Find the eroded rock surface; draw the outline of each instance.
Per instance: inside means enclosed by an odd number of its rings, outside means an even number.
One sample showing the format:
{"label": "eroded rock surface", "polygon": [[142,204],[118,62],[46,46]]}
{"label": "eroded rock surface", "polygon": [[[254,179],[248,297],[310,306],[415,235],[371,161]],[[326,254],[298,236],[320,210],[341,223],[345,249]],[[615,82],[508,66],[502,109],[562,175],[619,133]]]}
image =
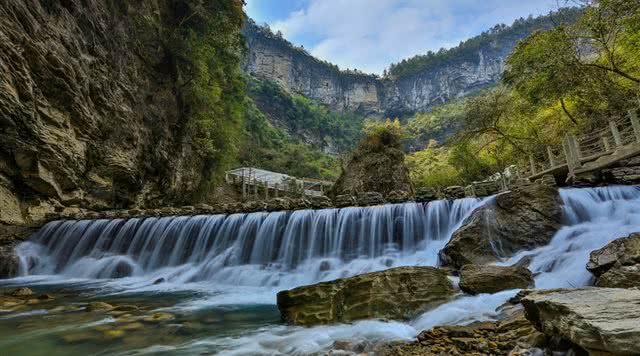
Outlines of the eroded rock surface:
{"label": "eroded rock surface", "polygon": [[[182,126],[186,124],[176,76],[170,64],[175,61],[163,40],[163,31],[178,14],[174,12],[183,5],[165,1],[60,1],[26,0],[0,2],[0,203],[3,207],[1,215],[19,214],[24,205],[38,205],[38,200],[54,199],[62,204],[96,208],[185,199],[197,188],[203,176],[201,160],[197,158]],[[16,221],[20,216],[8,216]]]}
{"label": "eroded rock surface", "polygon": [[525,308],[527,318],[535,324],[537,329],[549,336],[558,336],[568,340],[594,354],[637,355],[640,342],[640,290],[634,289],[604,288],[585,288],[581,289],[565,289],[534,291],[527,294],[521,301]]}
{"label": "eroded rock surface", "polygon": [[495,293],[503,290],[514,289],[523,289],[532,286],[534,282],[530,271],[526,268],[522,266],[503,266],[481,265],[465,265],[460,271],[460,280],[459,285],[460,289],[467,293],[473,294],[488,293]]}
{"label": "eroded rock surface", "polygon": [[591,252],[589,261],[586,268],[596,276],[596,286],[602,287],[623,288],[640,287],[640,233],[634,233],[627,237],[620,238],[613,241],[602,248]]}
{"label": "eroded rock surface", "polygon": [[431,267],[399,267],[383,271],[368,273],[352,277],[330,281],[279,292],[277,296],[278,307],[284,320],[292,324],[309,325],[339,322],[349,322],[355,320],[369,318],[404,319],[412,317],[418,313],[446,302],[454,293],[453,287],[444,270]]}
{"label": "eroded rock surface", "polygon": [[528,350],[544,344],[545,339],[524,316],[522,309],[518,309],[504,319],[497,322],[480,322],[465,326],[438,326],[420,333],[415,342],[390,344],[376,350],[375,355],[380,356],[397,356],[466,355],[530,355],[520,350]]}
{"label": "eroded rock surface", "polygon": [[494,201],[489,202],[472,213],[463,224],[453,235],[451,239],[440,253],[441,260],[444,264],[459,268],[467,264],[485,264],[497,261],[501,258],[511,256],[520,250],[532,248],[547,244],[561,225],[561,202],[557,187],[545,184],[530,184],[496,196]]}

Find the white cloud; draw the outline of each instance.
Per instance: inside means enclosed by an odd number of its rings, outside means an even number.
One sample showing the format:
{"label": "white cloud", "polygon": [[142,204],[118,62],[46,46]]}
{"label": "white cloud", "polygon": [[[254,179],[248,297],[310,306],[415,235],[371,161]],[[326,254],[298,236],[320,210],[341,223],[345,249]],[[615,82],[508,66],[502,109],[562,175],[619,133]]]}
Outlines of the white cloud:
{"label": "white cloud", "polygon": [[557,0],[354,0],[309,0],[307,6],[301,10],[293,12],[285,19],[271,24],[272,29],[282,31],[285,37],[298,44],[305,44],[313,55],[337,64],[342,68],[357,68],[366,72],[379,73],[392,62],[431,50],[455,46],[461,41],[489,28],[498,23],[511,23],[515,18],[545,13],[552,9],[557,9]]}

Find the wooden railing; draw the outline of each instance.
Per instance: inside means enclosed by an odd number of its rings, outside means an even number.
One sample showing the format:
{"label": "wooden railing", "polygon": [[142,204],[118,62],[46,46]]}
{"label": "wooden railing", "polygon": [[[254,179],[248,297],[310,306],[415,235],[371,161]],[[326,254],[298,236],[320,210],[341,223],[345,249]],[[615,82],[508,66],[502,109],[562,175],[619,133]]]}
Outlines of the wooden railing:
{"label": "wooden railing", "polygon": [[640,123],[636,110],[631,110],[625,116],[610,120],[606,127],[581,136],[566,134],[561,144],[538,147],[538,154],[543,151],[546,158],[542,161],[537,159],[532,153],[529,157],[529,167],[519,170],[520,176],[533,180],[561,169],[568,169],[568,178],[574,177],[578,174],[597,169],[603,167],[619,160],[631,157],[640,153]]}
{"label": "wooden railing", "polygon": [[298,178],[279,173],[251,167],[243,167],[226,172],[225,178],[227,183],[240,186],[243,199],[250,197],[254,199],[262,198],[277,197],[281,194],[290,195],[315,196],[323,196],[325,191],[333,185],[333,182],[319,180],[308,178]]}

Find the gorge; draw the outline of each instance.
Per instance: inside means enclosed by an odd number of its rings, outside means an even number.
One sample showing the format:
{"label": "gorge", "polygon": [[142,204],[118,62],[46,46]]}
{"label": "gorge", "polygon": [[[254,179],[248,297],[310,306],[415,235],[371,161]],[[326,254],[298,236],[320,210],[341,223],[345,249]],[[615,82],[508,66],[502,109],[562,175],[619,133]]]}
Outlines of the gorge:
{"label": "gorge", "polygon": [[[410,355],[599,356],[634,355],[640,353],[640,128],[637,111],[640,58],[640,5],[623,0],[605,0],[496,26],[447,50],[417,55],[390,66],[382,77],[340,68],[317,58],[247,17],[244,0],[0,0],[0,354],[33,356],[136,355],[187,355],[406,356]],[[623,41],[586,64],[574,56],[572,34],[593,34],[615,35]]]}
{"label": "gorge", "polygon": [[[157,319],[167,318],[182,330],[162,349],[170,353],[190,353],[208,349],[231,354],[306,354],[327,351],[336,341],[373,342],[411,339],[420,331],[436,325],[465,323],[498,318],[495,309],[514,295],[517,290],[471,296],[459,295],[450,301],[407,322],[366,320],[354,323],[302,328],[279,324],[274,304],[276,290],[399,266],[432,266],[437,264],[437,254],[464,219],[477,207],[491,204],[491,200],[462,199],[454,201],[435,201],[425,205],[413,203],[365,208],[351,208],[293,212],[137,219],[51,222],[18,248],[22,277],[2,282],[3,288],[26,285],[44,293],[65,293],[72,301],[76,293],[88,293],[91,299],[105,301],[115,305],[129,305],[151,294],[160,297],[164,305],[154,307]],[[640,222],[640,191],[635,187],[560,190],[563,206],[563,226],[548,244],[504,259],[503,264],[512,264],[528,255],[537,288],[577,287],[587,285],[592,277],[585,267],[590,252],[615,238],[633,233]],[[68,327],[30,333],[26,339],[9,336],[0,341],[2,349],[31,355],[24,339],[48,343],[60,338],[79,341],[56,346],[66,355],[88,353],[96,342],[105,343],[112,354],[132,347],[147,352],[152,351],[159,335],[143,341],[131,337],[144,332],[126,328],[137,318],[128,321],[116,312],[111,319],[100,320],[100,313],[89,313],[88,320],[63,309],[49,309],[41,302],[39,308],[22,317],[17,310],[0,320],[3,335],[12,335],[6,327],[26,316],[25,327],[34,330],[27,320],[44,313],[56,320],[67,320]],[[139,303],[137,309],[125,312],[134,316],[145,308]],[[120,335],[108,341],[108,329]]]}

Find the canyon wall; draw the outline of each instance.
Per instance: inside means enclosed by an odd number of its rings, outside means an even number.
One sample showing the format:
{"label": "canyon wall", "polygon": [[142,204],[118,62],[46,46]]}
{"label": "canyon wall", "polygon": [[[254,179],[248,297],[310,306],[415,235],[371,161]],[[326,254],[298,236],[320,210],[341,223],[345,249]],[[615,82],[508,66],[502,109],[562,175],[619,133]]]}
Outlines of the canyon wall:
{"label": "canyon wall", "polygon": [[187,1],[49,0],[23,0],[19,1],[0,1],[0,224],[17,224],[63,206],[90,207],[94,209],[161,204],[191,197],[203,178],[203,164],[194,154],[184,128],[186,120],[176,73],[161,30],[167,23],[179,19],[176,13],[190,6]]}
{"label": "canyon wall", "polygon": [[244,67],[246,72],[261,78],[273,80],[292,93],[298,93],[319,101],[338,111],[354,111],[365,115],[380,116],[400,116],[428,110],[434,106],[496,83],[500,78],[504,69],[506,59],[520,39],[524,38],[536,29],[549,27],[552,22],[545,18],[524,20],[519,27],[498,26],[496,31],[487,33],[470,40],[481,44],[469,51],[470,46],[458,51],[454,48],[450,58],[433,65],[428,65],[416,72],[407,75],[382,77],[340,70],[333,64],[316,59],[302,48],[294,46],[280,36],[272,33],[268,28],[257,25],[251,21],[247,23],[243,31],[247,40],[249,51]]}
{"label": "canyon wall", "polygon": [[243,30],[249,50],[244,66],[245,71],[262,79],[269,79],[278,83],[289,92],[301,94],[309,98],[320,101],[334,110],[358,112],[367,115],[381,112],[381,84],[377,77],[370,75],[340,71],[337,67],[329,63],[321,61],[308,54],[304,49],[295,47],[281,37],[271,33],[268,29],[258,26],[250,20]]}

